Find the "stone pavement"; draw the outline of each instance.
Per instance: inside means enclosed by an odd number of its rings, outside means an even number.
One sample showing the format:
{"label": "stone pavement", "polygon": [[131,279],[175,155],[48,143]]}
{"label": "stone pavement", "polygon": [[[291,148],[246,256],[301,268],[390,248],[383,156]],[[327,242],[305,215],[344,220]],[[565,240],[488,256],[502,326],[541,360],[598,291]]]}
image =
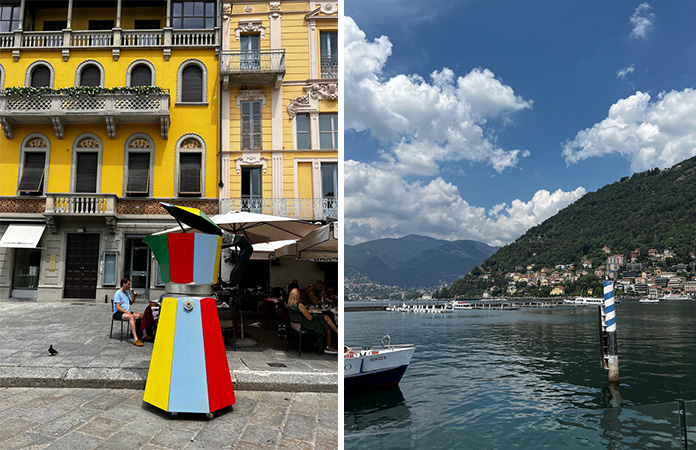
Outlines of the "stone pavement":
{"label": "stone pavement", "polygon": [[338,448],[338,406],[336,393],[237,391],[234,409],[227,408],[215,413],[213,420],[207,420],[203,414],[181,414],[176,418],[142,402],[143,390],[72,388],[0,388],[0,449],[70,450],[91,449],[190,449],[314,449],[321,450]]}
{"label": "stone pavement", "polygon": [[[111,322],[111,303],[46,303],[3,301],[0,306],[0,387],[103,388],[128,389],[144,389],[153,343],[144,341],[145,347],[136,347],[125,337],[126,323],[124,327],[124,340],[120,342],[120,324],[114,323],[113,339],[109,337]],[[296,341],[287,350],[287,342],[279,339],[276,332],[263,319],[245,314],[245,332],[250,338],[244,342],[257,342],[255,347],[233,350],[231,345],[226,345],[228,361],[235,390],[295,392],[338,392],[338,356],[325,354],[319,355],[308,346],[303,346],[302,356],[298,357]],[[139,302],[134,305],[134,310],[142,312],[146,305]],[[48,349],[51,344],[59,353],[55,356],[49,356]]]}

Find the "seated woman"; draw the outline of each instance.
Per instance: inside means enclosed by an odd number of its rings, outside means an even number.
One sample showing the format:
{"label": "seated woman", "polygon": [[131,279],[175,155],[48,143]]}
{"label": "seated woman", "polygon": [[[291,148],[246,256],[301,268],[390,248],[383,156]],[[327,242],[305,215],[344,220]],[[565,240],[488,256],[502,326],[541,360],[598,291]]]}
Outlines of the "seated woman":
{"label": "seated woman", "polygon": [[300,292],[298,288],[294,288],[290,292],[288,297],[287,308],[295,310],[299,313],[303,328],[310,330],[318,334],[317,345],[320,349],[323,344],[322,342],[325,338],[326,346],[323,352],[331,354],[338,354],[331,344],[331,332],[338,334],[338,328],[329,316],[325,315],[314,317],[310,314],[306,307],[300,301]]}
{"label": "seated woman", "polygon": [[311,305],[319,306],[321,305],[321,301],[324,291],[324,284],[321,280],[317,280],[317,281],[311,284],[307,285],[301,293],[301,299],[302,303],[306,306],[313,306]]}

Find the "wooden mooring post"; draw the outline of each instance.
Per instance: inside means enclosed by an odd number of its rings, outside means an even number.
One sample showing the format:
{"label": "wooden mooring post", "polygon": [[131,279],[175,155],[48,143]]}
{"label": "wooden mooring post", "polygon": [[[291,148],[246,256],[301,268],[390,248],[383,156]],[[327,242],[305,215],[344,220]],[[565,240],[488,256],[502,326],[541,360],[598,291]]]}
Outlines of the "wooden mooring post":
{"label": "wooden mooring post", "polygon": [[608,371],[608,378],[610,383],[619,383],[619,377],[618,348],[616,329],[616,319],[613,282],[609,281],[604,281],[604,304],[598,307],[599,311],[600,352],[602,367]]}

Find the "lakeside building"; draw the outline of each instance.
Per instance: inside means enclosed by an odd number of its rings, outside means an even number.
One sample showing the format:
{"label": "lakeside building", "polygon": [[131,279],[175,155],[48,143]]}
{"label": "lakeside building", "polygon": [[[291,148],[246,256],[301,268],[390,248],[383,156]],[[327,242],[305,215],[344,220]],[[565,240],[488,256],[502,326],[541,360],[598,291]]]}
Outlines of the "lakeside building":
{"label": "lakeside building", "polygon": [[338,202],[338,3],[334,1],[279,1],[224,2],[224,30],[221,71],[222,89],[223,137],[221,177],[225,185],[220,191],[221,211],[244,210],[319,221],[337,220]]}
{"label": "lakeside building", "polygon": [[[142,237],[177,225],[158,204],[162,201],[200,209],[210,216],[236,209],[323,222],[337,219],[338,201],[338,2],[256,1],[241,3],[218,0],[55,0],[0,0],[0,297],[46,301],[102,299],[113,294],[122,276],[129,276],[138,292],[152,299],[164,292],[157,265]],[[269,279],[270,261],[251,262],[258,277],[249,284],[284,286],[291,277],[287,265],[275,268],[275,280]],[[324,278],[337,283],[336,264],[297,261],[308,282]]]}
{"label": "lakeside building", "polygon": [[219,96],[219,5],[217,1],[157,0],[56,1],[0,0],[0,89],[5,89],[0,98],[0,229],[4,244],[0,249],[0,298],[16,297],[45,301],[100,299],[113,294],[122,275],[131,277],[134,288],[147,297],[165,292],[156,264],[142,237],[176,225],[158,204],[161,200],[198,208],[210,215],[218,213]]}

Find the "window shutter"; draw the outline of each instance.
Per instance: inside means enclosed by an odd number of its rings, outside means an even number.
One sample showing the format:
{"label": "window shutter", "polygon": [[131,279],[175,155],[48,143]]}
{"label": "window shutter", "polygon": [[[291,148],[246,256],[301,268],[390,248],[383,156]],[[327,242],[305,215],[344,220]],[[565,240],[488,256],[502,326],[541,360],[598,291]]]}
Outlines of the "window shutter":
{"label": "window shutter", "polygon": [[76,193],[96,193],[97,184],[98,160],[98,154],[91,152],[81,152],[77,154],[77,168],[75,190]]}
{"label": "window shutter", "polygon": [[181,194],[194,194],[201,195],[201,153],[180,153],[180,169],[179,192]]}
{"label": "window shutter", "polygon": [[150,86],[152,82],[152,75],[151,70],[147,65],[142,64],[137,66],[132,70],[131,75],[131,86]]}
{"label": "window shutter", "polygon": [[257,150],[261,150],[262,148],[261,141],[262,143],[261,130],[261,101],[256,101],[252,103],[252,149]]}
{"label": "window shutter", "polygon": [[189,65],[182,70],[182,89],[181,102],[203,102],[203,92],[202,85],[203,81],[202,70],[198,67],[194,65]]}
{"label": "window shutter", "polygon": [[82,70],[81,77],[80,86],[100,86],[100,82],[101,74],[99,68],[93,65],[89,65]]}
{"label": "window shutter", "polygon": [[50,71],[48,67],[42,65],[42,66],[37,67],[32,71],[31,82],[32,87],[50,87]]}
{"label": "window shutter", "polygon": [[45,153],[31,152],[33,153],[25,153],[25,160],[23,172],[18,189],[21,192],[41,193],[45,164]]}
{"label": "window shutter", "polygon": [[149,179],[150,157],[149,153],[129,153],[128,160],[128,180],[126,190],[126,194],[148,194],[149,190]]}
{"label": "window shutter", "polygon": [[251,147],[251,102],[241,102],[241,149],[245,150],[249,150]]}

